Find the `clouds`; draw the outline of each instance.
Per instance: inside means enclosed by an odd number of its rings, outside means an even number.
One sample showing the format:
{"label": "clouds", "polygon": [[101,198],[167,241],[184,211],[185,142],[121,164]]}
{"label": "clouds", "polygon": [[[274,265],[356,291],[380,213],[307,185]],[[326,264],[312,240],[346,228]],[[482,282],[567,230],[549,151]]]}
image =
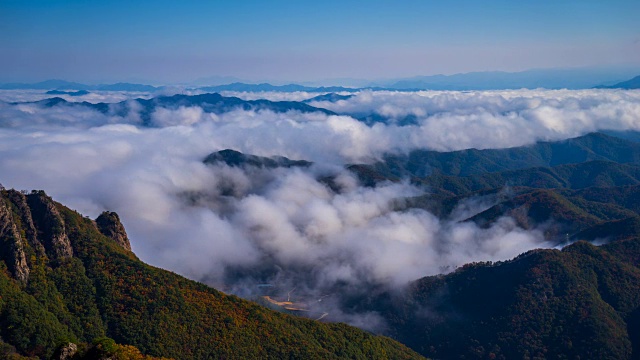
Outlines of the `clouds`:
{"label": "clouds", "polygon": [[[216,283],[223,282],[226,266],[248,269],[261,265],[289,269],[305,268],[316,275],[315,282],[328,286],[336,282],[362,283],[377,282],[400,284],[418,277],[439,272],[441,268],[458,266],[467,261],[509,257],[529,248],[542,245],[542,236],[526,234],[515,251],[505,251],[500,244],[519,234],[512,224],[489,230],[471,229],[466,232],[444,223],[422,209],[399,213],[393,209],[396,199],[422,194],[421,190],[406,184],[389,184],[375,188],[361,188],[352,176],[336,167],[318,165],[309,169],[241,169],[224,166],[206,166],[201,161],[209,151],[221,146],[208,138],[212,133],[207,124],[147,129],[126,125],[106,125],[86,130],[64,128],[46,133],[1,131],[0,166],[5,186],[23,189],[45,189],[60,201],[92,217],[106,209],[118,211],[131,236],[133,249],[142,259],[197,279],[207,278]],[[329,174],[337,177],[335,181],[343,190],[336,194],[320,180]],[[473,249],[467,248],[466,238],[475,243]]]}
{"label": "clouds", "polygon": [[[125,116],[114,110],[104,114],[86,107],[67,105],[48,108],[35,104],[0,104],[0,183],[19,189],[43,189],[59,201],[93,218],[105,209],[118,212],[130,236],[133,250],[146,262],[247,295],[258,282],[273,282],[296,288],[299,296],[317,296],[345,286],[355,293],[372,284],[397,287],[422,276],[448,271],[470,261],[505,260],[535,247],[549,247],[540,231],[519,229],[510,218],[502,218],[489,228],[479,228],[473,223],[459,222],[490,206],[492,198],[475,198],[462,203],[449,219],[440,219],[423,209],[397,210],[397,202],[425,192],[406,183],[381,184],[374,188],[361,187],[353,176],[342,169],[346,163],[369,160],[389,151],[408,151],[416,148],[449,149],[501,147],[574,136],[598,129],[640,129],[640,93],[631,91],[520,91],[492,92],[422,92],[416,93],[362,92],[347,100],[315,104],[345,115],[314,113],[233,110],[222,114],[206,113],[201,107],[156,108],[151,114],[152,128],[141,126],[137,102],[126,103],[130,109]],[[280,155],[317,162],[311,168],[232,168],[225,165],[205,165],[202,161],[209,153],[227,148],[258,155]],[[375,313],[358,317],[339,308],[340,300],[333,298],[333,312],[354,323],[376,320]],[[353,117],[379,113],[391,121],[369,126]],[[416,119],[411,125],[394,124],[394,120],[411,115]],[[327,186],[326,178],[332,176],[339,192]]]}
{"label": "clouds", "polygon": [[[279,155],[337,164],[348,162],[366,162],[379,157],[386,152],[407,152],[413,149],[454,150],[470,148],[500,148],[524,145],[543,140],[557,140],[578,136],[601,129],[640,130],[640,93],[635,91],[593,90],[570,91],[566,90],[518,90],[518,91],[454,92],[429,91],[413,92],[363,91],[348,99],[334,102],[313,102],[314,106],[326,108],[340,114],[336,116],[317,113],[250,111],[239,108],[220,114],[207,113],[197,106],[188,106],[170,109],[158,107],[151,114],[151,125],[158,127],[184,126],[197,128],[220,146],[258,155]],[[0,105],[0,125],[4,127],[98,127],[108,124],[142,124],[138,102],[130,101],[122,105],[111,105],[107,116],[82,106],[68,104],[45,108],[36,104]],[[246,93],[245,97],[269,96],[275,99],[299,99],[310,94],[280,94]],[[358,119],[376,117],[378,122],[368,125]]]}
{"label": "clouds", "polygon": [[292,92],[264,91],[260,92],[249,92],[227,91],[223,91],[219,93],[224,96],[228,96],[237,97],[246,100],[252,100],[265,99],[273,101],[303,101],[314,97],[319,94],[315,92],[298,91]]}
{"label": "clouds", "polygon": [[150,98],[153,94],[146,92],[107,91],[92,91],[85,95],[77,96],[71,96],[66,94],[54,95],[46,94],[46,90],[0,90],[0,101],[9,102],[26,102],[37,101],[54,97],[59,97],[71,102],[81,102],[86,101],[90,103],[94,103],[105,102],[112,103],[130,99],[143,98],[143,99]]}
{"label": "clouds", "polygon": [[427,91],[410,93],[390,92],[363,92],[352,98],[335,102],[315,102],[310,105],[323,107],[338,113],[359,116],[377,114],[396,122],[410,116],[414,125],[401,127],[388,126],[388,130],[395,133],[396,147],[406,150],[410,148],[428,148],[436,150],[458,150],[468,148],[500,148],[524,145],[543,140],[558,140],[581,135],[601,129],[640,130],[640,93],[635,91],[587,90],[576,91],[562,90],[517,90],[519,91],[451,92]]}

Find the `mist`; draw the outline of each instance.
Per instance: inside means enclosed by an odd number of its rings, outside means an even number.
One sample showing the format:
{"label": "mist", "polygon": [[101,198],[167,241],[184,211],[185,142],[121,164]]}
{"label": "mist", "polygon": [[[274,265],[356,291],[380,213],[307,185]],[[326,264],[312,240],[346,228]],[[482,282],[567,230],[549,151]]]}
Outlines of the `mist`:
{"label": "mist", "polygon": [[[499,148],[574,137],[599,129],[640,130],[640,92],[600,90],[570,91],[525,90],[482,92],[360,92],[350,99],[312,104],[340,114],[232,110],[222,114],[207,113],[198,107],[158,108],[152,115],[153,128],[141,126],[134,101],[127,103],[132,109],[126,116],[99,113],[87,107],[67,105],[48,107],[33,103],[9,104],[17,99],[33,98],[33,94],[0,92],[0,150],[0,182],[7,188],[44,190],[56,200],[92,218],[105,210],[116,211],[127,229],[134,252],[146,262],[245,297],[258,296],[257,284],[268,284],[305,299],[325,299],[317,310],[331,312],[330,319],[344,321],[369,329],[383,329],[375,313],[354,314],[342,308],[341,297],[367,292],[372,286],[397,289],[420,277],[448,272],[468,262],[506,260],[533,248],[555,246],[545,240],[541,230],[521,230],[511,218],[503,218],[486,229],[464,220],[491,206],[492,198],[475,198],[464,202],[445,220],[421,209],[396,210],[403,199],[428,193],[428,189],[416,187],[407,182],[381,184],[364,188],[343,165],[374,160],[389,152],[407,152],[414,149],[452,150],[470,148]],[[261,156],[279,155],[315,162],[310,168],[280,168],[230,167],[225,164],[205,164],[201,161],[210,153],[228,148]],[[385,117],[389,122],[367,125],[357,117],[374,113]],[[99,101],[130,100],[139,94],[108,94]],[[275,99],[300,99],[310,94],[269,95]],[[415,121],[407,126],[395,122],[411,114]],[[326,177],[334,178],[335,186],[327,186]]]}

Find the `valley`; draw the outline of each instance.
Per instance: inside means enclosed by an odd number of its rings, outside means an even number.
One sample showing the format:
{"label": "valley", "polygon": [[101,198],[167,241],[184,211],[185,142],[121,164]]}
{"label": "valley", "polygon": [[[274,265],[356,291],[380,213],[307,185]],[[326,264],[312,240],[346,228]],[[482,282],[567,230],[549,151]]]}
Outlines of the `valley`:
{"label": "valley", "polygon": [[0,1],[0,360],[298,360],[321,359],[378,360],[640,360],[640,49],[638,0],[580,1],[253,1]]}
{"label": "valley", "polygon": [[[45,191],[3,189],[2,231],[3,298],[16,299],[0,304],[1,335],[7,354],[47,357],[60,350],[59,337],[80,345],[85,357],[100,349],[177,358],[229,357],[360,358],[543,358],[555,353],[570,358],[634,358],[638,353],[637,322],[640,204],[640,144],[637,130],[598,131],[520,145],[511,143],[473,148],[461,143],[450,151],[417,146],[398,150],[408,135],[434,124],[442,110],[425,117],[349,109],[369,95],[356,92],[345,95],[310,96],[308,101],[247,100],[215,94],[161,96],[109,103],[83,101],[94,94],[65,95],[78,100],[52,99],[1,104],[2,138],[0,168],[8,183],[49,188],[77,211],[54,201]],[[35,329],[14,315],[26,311],[39,324]],[[315,132],[319,130],[334,141],[321,141]],[[255,131],[255,142],[247,142],[247,132]],[[515,110],[525,118],[533,109]],[[405,101],[415,94],[394,94]],[[522,107],[520,99],[504,106]],[[417,99],[424,106],[435,99]],[[45,162],[48,176],[40,176]]]}

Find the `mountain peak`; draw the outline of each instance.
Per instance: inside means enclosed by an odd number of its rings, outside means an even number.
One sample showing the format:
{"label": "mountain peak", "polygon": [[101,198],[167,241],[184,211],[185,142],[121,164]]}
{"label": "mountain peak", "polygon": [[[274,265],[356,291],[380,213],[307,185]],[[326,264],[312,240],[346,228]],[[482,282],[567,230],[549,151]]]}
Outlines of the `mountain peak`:
{"label": "mountain peak", "polygon": [[303,160],[292,160],[288,158],[280,156],[272,157],[264,157],[242,153],[231,149],[227,149],[212,153],[206,157],[203,161],[206,164],[224,163],[229,166],[250,166],[262,168],[293,167],[307,167],[311,165],[311,162]]}
{"label": "mountain peak", "polygon": [[628,80],[609,86],[598,86],[595,88],[604,89],[640,89],[640,75]]}
{"label": "mountain peak", "polygon": [[100,214],[96,220],[97,227],[102,234],[112,239],[126,250],[131,251],[131,247],[126,231],[124,227],[120,221],[118,214],[114,212],[105,211]]}

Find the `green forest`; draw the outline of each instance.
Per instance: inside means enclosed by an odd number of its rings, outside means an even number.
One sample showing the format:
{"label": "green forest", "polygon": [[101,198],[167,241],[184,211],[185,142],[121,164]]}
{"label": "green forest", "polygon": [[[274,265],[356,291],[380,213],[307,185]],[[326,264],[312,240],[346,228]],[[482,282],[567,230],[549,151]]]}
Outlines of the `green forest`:
{"label": "green forest", "polygon": [[[419,355],[391,339],[374,335],[344,324],[325,324],[280,313],[187,279],[168,271],[146,265],[113,238],[118,234],[104,230],[94,221],[55,202],[41,190],[27,194],[11,190],[1,190],[0,195],[0,244],[2,249],[0,267],[0,331],[2,356],[6,358],[49,358],[60,353],[70,342],[78,346],[73,359],[93,358],[142,359],[161,357],[184,359],[419,359]],[[101,233],[100,228],[112,237]]]}

